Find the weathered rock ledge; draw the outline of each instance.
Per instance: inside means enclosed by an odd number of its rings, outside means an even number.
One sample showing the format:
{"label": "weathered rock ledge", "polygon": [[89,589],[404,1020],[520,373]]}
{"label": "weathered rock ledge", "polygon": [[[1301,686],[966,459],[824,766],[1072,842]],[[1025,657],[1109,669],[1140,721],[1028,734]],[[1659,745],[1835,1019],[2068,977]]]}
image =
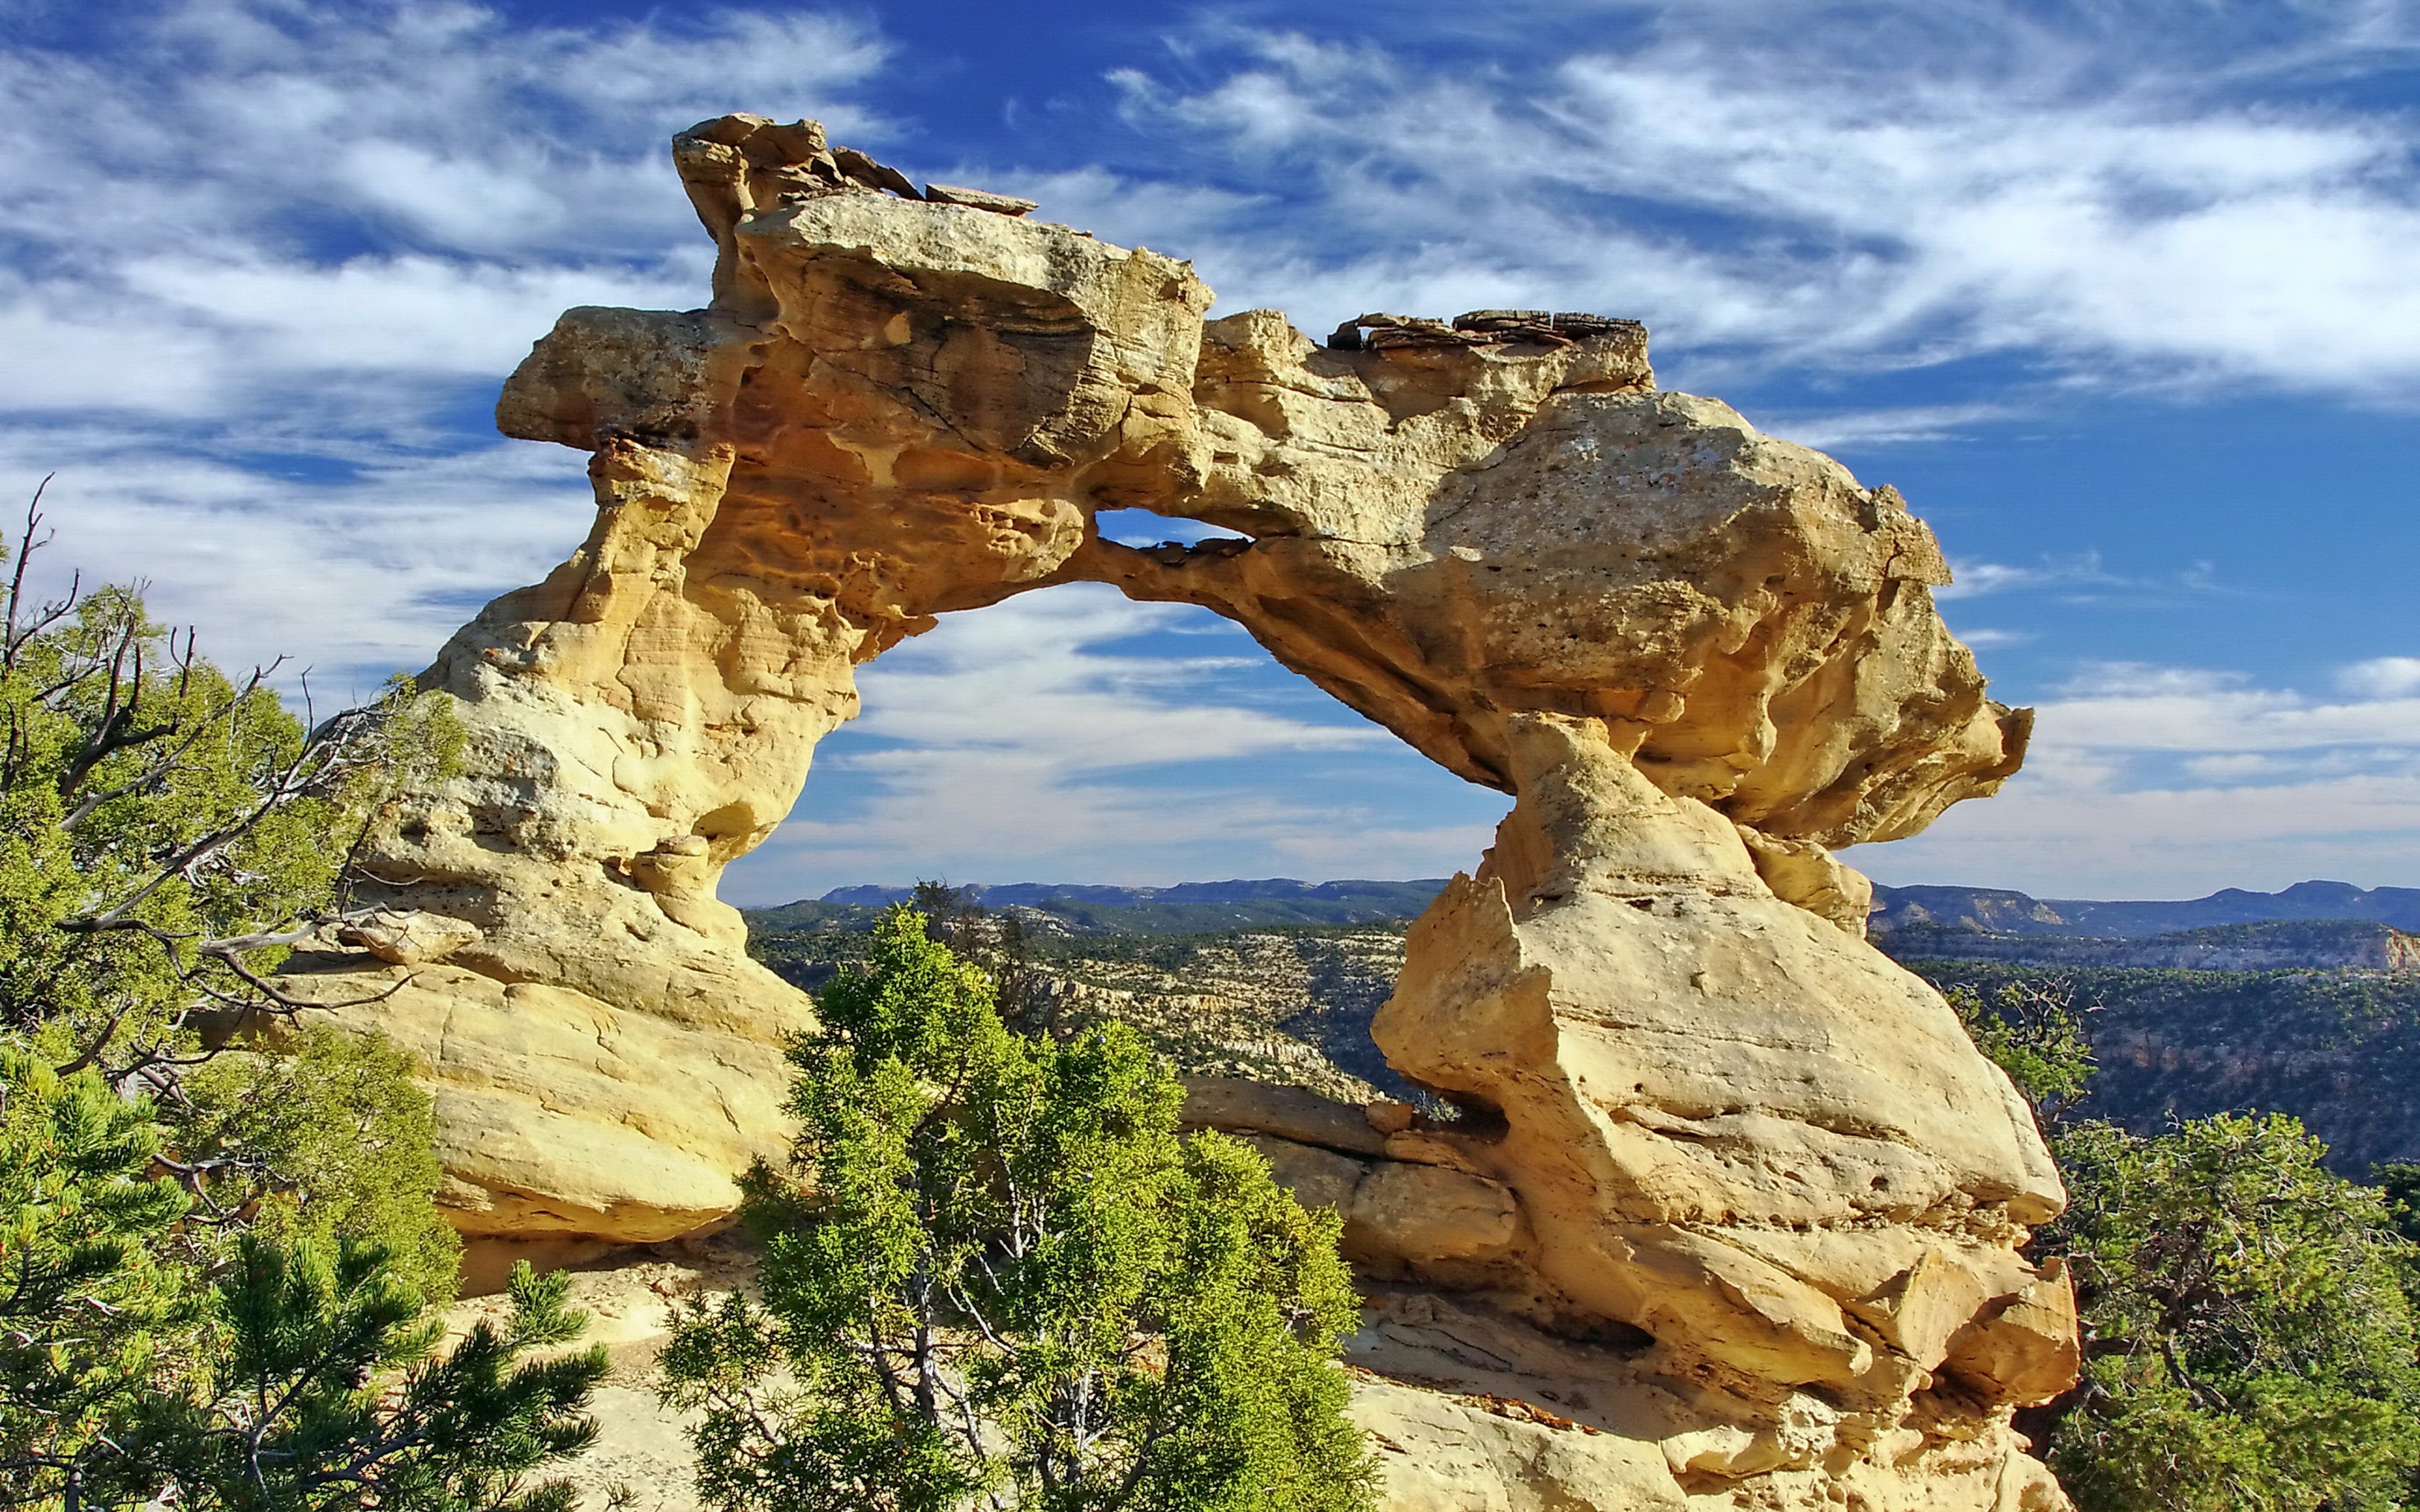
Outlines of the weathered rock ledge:
{"label": "weathered rock ledge", "polygon": [[[1246,1087],[1199,1088],[1195,1117],[1250,1134],[1306,1200],[1338,1206],[1373,1294],[1358,1408],[1388,1456],[1393,1507],[2057,1507],[2065,1500],[2009,1429],[2011,1409],[2062,1390],[2074,1365],[2067,1280],[2016,1248],[2064,1199],[2029,1115],[1932,992],[1864,942],[1869,887],[1832,851],[1915,833],[1954,801],[1991,793],[2021,762],[2028,716],[2001,706],[1932,607],[1943,558],[1900,498],[1702,398],[1657,392],[1636,323],[1511,310],[1448,322],[1367,316],[1322,347],[1267,310],[1204,320],[1212,296],[1187,265],[1031,218],[1025,201],[910,182],[801,124],[733,116],[684,132],[674,159],[719,253],[712,304],[699,312],[569,311],[509,381],[497,413],[506,433],[589,450],[599,511],[588,540],[545,581],[496,600],[450,641],[424,681],[455,696],[471,739],[468,775],[410,799],[376,847],[394,911],[353,947],[297,960],[294,984],[336,1001],[396,990],[348,1013],[410,1046],[437,1095],[449,1212],[467,1235],[580,1252],[710,1232],[736,1204],[735,1172],[783,1147],[781,1041],[813,1019],[808,999],[752,962],[716,878],[790,811],[820,736],[857,712],[853,668],[951,613],[1075,580],[1208,608],[1242,625],[1279,659],[1460,776],[1516,795],[1493,850],[1421,918],[1376,1035],[1392,1066],[1462,1109],[1441,1122]],[[1101,537],[1094,515],[1116,507],[1208,522],[1247,537],[1137,550]]]}

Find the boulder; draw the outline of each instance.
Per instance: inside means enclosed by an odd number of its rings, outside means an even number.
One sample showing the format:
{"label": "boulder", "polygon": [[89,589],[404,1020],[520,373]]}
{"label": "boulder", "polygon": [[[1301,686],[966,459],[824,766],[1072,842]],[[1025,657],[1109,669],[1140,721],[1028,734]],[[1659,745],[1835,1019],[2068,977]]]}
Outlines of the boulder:
{"label": "boulder", "polygon": [[2062,1258],[2045,1261],[2040,1275],[1977,1319],[1950,1345],[1946,1365],[1954,1377],[1995,1404],[2028,1406],[2047,1403],[2070,1390],[2078,1380],[2081,1359],[2072,1282]]}
{"label": "boulder", "polygon": [[1514,1254],[1524,1237],[1519,1202],[1508,1186],[1485,1178],[1435,1166],[1389,1161],[1377,1164],[1360,1180],[1352,1196],[1343,1240],[1348,1253],[1422,1268],[1450,1262],[1488,1262]]}
{"label": "boulder", "polygon": [[1262,1084],[1240,1077],[1187,1077],[1182,1121],[1187,1127],[1207,1127],[1240,1133],[1255,1133],[1355,1155],[1373,1157],[1386,1154],[1386,1138],[1362,1107],[1335,1102],[1307,1088]]}

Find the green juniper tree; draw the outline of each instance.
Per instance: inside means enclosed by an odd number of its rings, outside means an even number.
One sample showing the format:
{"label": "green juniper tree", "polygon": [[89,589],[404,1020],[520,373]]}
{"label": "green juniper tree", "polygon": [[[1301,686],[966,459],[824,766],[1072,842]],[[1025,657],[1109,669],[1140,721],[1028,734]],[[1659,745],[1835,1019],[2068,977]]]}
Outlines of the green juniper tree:
{"label": "green juniper tree", "polygon": [[528,1473],[584,1442],[577,1407],[605,1367],[600,1354],[529,1359],[578,1329],[556,1287],[518,1280],[514,1323],[438,1356],[426,1306],[451,1297],[458,1245],[432,1208],[431,1110],[399,1051],[374,1038],[304,1026],[272,974],[293,947],[347,918],[350,855],[401,779],[442,772],[459,740],[442,702],[404,688],[305,729],[259,674],[233,681],[147,616],[136,593],[109,587],[37,604],[25,588],[39,517],[33,514],[0,592],[0,1505],[122,1506],[171,1494],[182,1508],[413,1507],[450,1512],[561,1504],[566,1492],[526,1483]]}
{"label": "green juniper tree", "polygon": [[1975,1044],[2008,1074],[2045,1129],[2057,1129],[2084,1097],[2095,1069],[2095,1057],[2084,1032],[2084,1014],[2074,1007],[2072,991],[2060,980],[2039,984],[2019,980],[2000,984],[1988,997],[1972,984],[1944,984],[1943,993]]}
{"label": "green juniper tree", "polygon": [[2221,1508],[2260,1512],[2395,1506],[2420,1455],[2420,1338],[2408,1295],[2414,1255],[2380,1193],[2331,1174],[2321,1163],[2326,1148],[2288,1116],[2217,1115],[2147,1139],[2098,1121],[2066,1130],[2057,1146],[2072,1205],[2040,1242],[2071,1257],[2086,1330],[2086,1372],[2059,1419],[2051,1460],[2089,1512]]}
{"label": "green juniper tree", "polygon": [[794,1047],[797,1182],[762,1168],[752,1177],[746,1216],[767,1244],[761,1306],[741,1298],[678,1307],[661,1390],[673,1405],[699,1409],[700,1489],[719,1507],[940,1512],[972,1503],[1076,1512],[1347,1512],[1369,1505],[1373,1473],[1359,1436],[1342,1416],[1348,1384],[1333,1360],[1357,1311],[1332,1214],[1310,1214],[1275,1184],[1255,1151],[1217,1134],[1176,1134],[1181,1090],[1167,1065],[1121,1024],[1061,1039],[1016,1035],[1001,1024],[987,979],[928,934],[923,916],[900,907],[878,925],[867,970],[835,980],[819,999],[825,1027]]}
{"label": "green juniper tree", "polygon": [[2396,1226],[2409,1217],[2381,1192],[2336,1177],[2322,1165],[2327,1149],[2290,1117],[2229,1114],[2182,1122],[2153,1137],[2074,1115],[2091,1072],[2079,1016],[2060,988],[2005,987],[1989,998],[1953,982],[1944,987],[1975,1038],[2040,1112],[2071,1195],[2068,1211],[2035,1237],[2036,1250],[2067,1257],[2077,1287],[2086,1360],[2078,1388],[2024,1423],[2084,1512],[2350,1512],[2408,1506],[2420,1485],[2420,1336],[2411,1293],[2420,1289],[2420,1247]]}

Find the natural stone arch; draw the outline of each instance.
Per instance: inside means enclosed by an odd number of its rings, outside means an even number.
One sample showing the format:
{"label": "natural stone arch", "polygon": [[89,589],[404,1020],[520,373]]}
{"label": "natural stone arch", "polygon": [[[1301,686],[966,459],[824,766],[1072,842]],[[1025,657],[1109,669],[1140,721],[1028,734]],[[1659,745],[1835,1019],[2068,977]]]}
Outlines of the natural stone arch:
{"label": "natural stone arch", "polygon": [[[1865,885],[1831,849],[1908,834],[2016,770],[2028,717],[2001,707],[1931,605],[1943,559],[1899,498],[1701,398],[1656,392],[1635,323],[1487,311],[1460,328],[1374,316],[1321,347],[1266,310],[1204,322],[1212,296],[1186,264],[982,208],[891,197],[845,180],[816,128],[730,116],[683,135],[675,159],[720,252],[713,305],[694,313],[572,310],[513,376],[497,412],[506,433],[590,450],[599,514],[586,544],[542,583],[498,599],[453,639],[423,681],[455,695],[472,737],[467,776],[408,800],[374,857],[397,906],[458,920],[453,952],[352,1017],[396,1034],[428,1068],[455,1222],[473,1236],[653,1242],[723,1222],[746,1161],[783,1146],[781,1041],[813,1017],[805,996],[747,960],[739,916],[714,896],[721,868],[767,838],[800,793],[817,739],[857,711],[853,669],[947,613],[1072,580],[1207,607],[1243,625],[1278,658],[1460,776],[1515,795],[1495,848],[1423,918],[1376,1036],[1398,1071],[1496,1115],[1466,1131],[1401,1128],[1352,1151],[1504,1220],[1481,1251],[1402,1238],[1388,1262],[1561,1330],[1643,1329],[1659,1378],[1716,1395],[1680,1418],[1745,1426],[1672,1461],[1724,1475],[1832,1455],[1925,1412],[1999,1424],[2048,1378],[2009,1365],[2042,1337],[2055,1375],[2060,1277],[2037,1273],[2013,1247],[2062,1197],[2029,1114],[1930,989],[1864,943]],[[1134,507],[1232,528],[1249,539],[1140,550],[1101,539],[1094,514]],[[297,980],[334,998],[400,969],[323,955]],[[1921,1395],[1960,1370],[1965,1407]]]}

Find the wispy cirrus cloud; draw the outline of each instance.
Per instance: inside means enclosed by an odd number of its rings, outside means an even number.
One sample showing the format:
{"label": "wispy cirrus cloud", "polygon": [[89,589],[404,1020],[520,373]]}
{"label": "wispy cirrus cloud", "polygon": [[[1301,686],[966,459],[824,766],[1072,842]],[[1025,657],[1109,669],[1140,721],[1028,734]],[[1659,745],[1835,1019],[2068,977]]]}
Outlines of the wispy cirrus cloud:
{"label": "wispy cirrus cloud", "polygon": [[486,418],[498,382],[566,305],[685,306],[699,302],[712,252],[664,159],[669,131],[734,107],[824,116],[846,131],[883,129],[856,98],[885,59],[885,43],[865,23],[812,13],[712,9],[584,26],[524,26],[483,6],[405,0],[321,8],[264,0],[170,0],[133,7],[74,50],[39,46],[29,24],[0,59],[0,486],[21,498],[53,470],[54,563],[147,581],[162,617],[199,623],[214,654],[238,664],[290,654],[346,682],[420,663],[479,600],[535,575],[580,537],[585,492],[574,455],[497,440]]}
{"label": "wispy cirrus cloud", "polygon": [[2420,399],[2420,290],[2407,275],[2420,214],[2412,114],[2337,104],[2343,87],[2411,63],[2417,23],[2407,8],[2350,4],[2213,8],[2180,2],[2100,8],[1638,4],[1589,9],[1627,19],[1627,43],[1431,54],[1274,30],[1202,28],[1169,67],[1120,71],[1128,118],[1189,152],[1191,165],[1268,193],[1269,214],[1327,228],[1317,247],[1247,222],[1212,232],[1231,292],[1251,301],[1288,292],[1321,321],[1368,304],[1432,310],[1545,300],[1645,316],[1691,377],[1924,366],[1987,353],[2025,357],[2054,384],[2181,386],[2238,381]]}
{"label": "wispy cirrus cloud", "polygon": [[2337,670],[2334,697],[2263,686],[2237,671],[2123,662],[2087,665],[2040,705],[2028,766],[1993,801],[1959,805],[1921,837],[1854,855],[1887,882],[1988,876],[2004,885],[2061,896],[2188,896],[2217,884],[2273,887],[2313,877],[2399,883],[2420,870],[2420,658],[2384,657]]}
{"label": "wispy cirrus cloud", "polygon": [[1784,413],[1757,417],[1758,429],[1817,449],[1885,446],[1937,441],[1972,431],[1976,426],[2014,417],[2023,411],[2006,403],[1973,403],[1807,414]]}
{"label": "wispy cirrus cloud", "polygon": [[1934,596],[1944,602],[2021,593],[2053,593],[2071,602],[2086,602],[2121,593],[2143,598],[2204,595],[2221,591],[2211,563],[2195,563],[2174,572],[2151,575],[2121,574],[2109,568],[2099,551],[2090,550],[2062,555],[2046,555],[2030,564],[1971,561],[1952,562],[1953,582],[1934,590]]}

